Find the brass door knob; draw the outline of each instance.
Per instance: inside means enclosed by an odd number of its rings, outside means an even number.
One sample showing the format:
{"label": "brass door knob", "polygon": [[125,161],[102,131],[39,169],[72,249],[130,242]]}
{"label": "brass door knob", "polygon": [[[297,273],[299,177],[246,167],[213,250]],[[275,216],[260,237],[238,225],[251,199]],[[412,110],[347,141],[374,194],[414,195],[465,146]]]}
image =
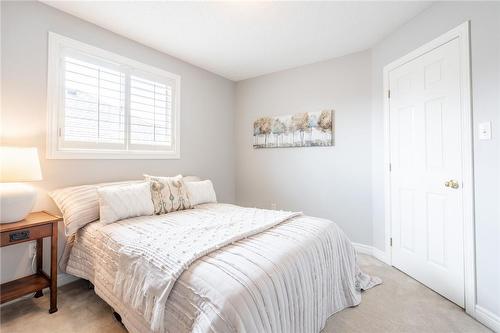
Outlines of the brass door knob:
{"label": "brass door knob", "polygon": [[446,181],[444,185],[446,186],[444,187],[451,187],[449,188],[457,189],[459,187],[459,183],[455,180],[448,180],[450,181]]}

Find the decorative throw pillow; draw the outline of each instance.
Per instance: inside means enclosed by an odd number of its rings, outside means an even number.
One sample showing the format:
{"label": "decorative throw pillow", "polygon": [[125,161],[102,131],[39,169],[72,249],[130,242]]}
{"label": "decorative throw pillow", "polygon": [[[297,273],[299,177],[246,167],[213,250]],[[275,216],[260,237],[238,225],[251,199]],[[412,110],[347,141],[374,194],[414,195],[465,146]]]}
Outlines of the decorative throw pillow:
{"label": "decorative throw pillow", "polygon": [[154,211],[149,182],[143,182],[143,183],[124,185],[110,186],[98,188],[100,212],[100,220],[103,224],[107,224],[131,217],[153,215]]}
{"label": "decorative throw pillow", "polygon": [[55,190],[49,193],[49,195],[55,202],[62,214],[65,226],[65,232],[66,236],[70,236],[75,233],[84,226],[89,223],[99,219],[99,197],[97,191],[98,188],[106,186],[121,185],[136,183],[139,181],[121,181],[123,182],[106,183],[68,187]]}
{"label": "decorative throw pillow", "polygon": [[216,194],[212,183],[209,179],[204,181],[191,181],[185,183],[189,194],[189,199],[192,206],[205,203],[217,203]]}
{"label": "decorative throw pillow", "polygon": [[189,200],[187,189],[184,181],[182,175],[180,175],[173,177],[160,177],[145,175],[145,179],[150,182],[151,194],[154,206],[154,213],[157,215],[168,213],[173,211],[177,211],[191,208],[191,204]]}

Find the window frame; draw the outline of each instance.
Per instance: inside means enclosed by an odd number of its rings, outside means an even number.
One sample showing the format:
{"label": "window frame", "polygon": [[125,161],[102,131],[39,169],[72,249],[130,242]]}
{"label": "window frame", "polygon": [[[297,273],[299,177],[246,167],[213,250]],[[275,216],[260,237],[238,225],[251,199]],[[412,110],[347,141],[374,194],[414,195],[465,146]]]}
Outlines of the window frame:
{"label": "window frame", "polygon": [[[49,31],[48,36],[48,66],[47,89],[47,141],[46,158],[51,159],[180,159],[180,108],[181,76],[131,59],[73,39]],[[141,73],[161,79],[174,82],[172,121],[172,144],[170,150],[146,149],[137,149],[139,147],[128,142],[130,131],[129,111],[130,96],[125,95],[125,146],[135,147],[136,149],[115,149],[102,147],[92,148],[63,148],[60,144],[61,134],[63,130],[64,118],[64,96],[63,92],[64,78],[64,71],[62,65],[62,58],[67,48],[71,52],[81,53],[86,57],[96,57],[98,62],[102,60],[113,63],[127,71],[125,83],[129,85],[131,73]]]}

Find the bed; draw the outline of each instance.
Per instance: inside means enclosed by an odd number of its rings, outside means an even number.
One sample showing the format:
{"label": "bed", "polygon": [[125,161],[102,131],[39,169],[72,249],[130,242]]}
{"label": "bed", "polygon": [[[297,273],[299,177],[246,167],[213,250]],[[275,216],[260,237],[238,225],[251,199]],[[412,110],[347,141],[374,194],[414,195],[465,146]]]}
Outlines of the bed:
{"label": "bed", "polygon": [[[363,274],[358,268],[355,250],[347,237],[332,221],[296,214],[272,215],[274,211],[212,203],[199,205],[193,209],[161,215],[136,217],[105,225],[97,221],[88,224],[77,232],[73,241],[65,272],[89,280],[94,284],[96,293],[118,313],[129,332],[320,332],[328,317],[344,308],[359,305],[362,291],[380,283],[380,279]],[[220,221],[249,220],[260,220],[272,216],[281,216],[280,221],[238,238],[231,238],[193,257],[191,261],[180,263],[179,275],[170,279],[174,282],[161,306],[161,324],[153,325],[152,310],[146,299],[138,294],[158,291],[154,283],[163,282],[161,271],[152,272],[149,265],[161,267],[159,262],[170,255],[160,250],[158,239],[175,251],[172,237],[194,244],[178,251],[195,247],[210,230],[190,237],[193,232],[185,232],[193,220],[216,226]],[[131,273],[130,266],[136,270],[146,267],[141,281],[125,281]],[[135,256],[142,259],[133,265],[126,261]],[[201,226],[193,222],[193,230]]]}

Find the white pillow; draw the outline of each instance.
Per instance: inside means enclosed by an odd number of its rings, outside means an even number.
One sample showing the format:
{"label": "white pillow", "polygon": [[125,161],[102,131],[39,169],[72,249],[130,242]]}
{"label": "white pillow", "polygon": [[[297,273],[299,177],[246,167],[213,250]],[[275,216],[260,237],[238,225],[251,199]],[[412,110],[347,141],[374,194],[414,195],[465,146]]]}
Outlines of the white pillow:
{"label": "white pillow", "polygon": [[99,219],[99,199],[97,191],[98,188],[106,186],[113,186],[119,184],[125,185],[126,184],[138,183],[140,181],[121,181],[123,182],[106,183],[69,187],[55,190],[49,193],[49,195],[55,202],[62,214],[65,225],[65,232],[67,237],[75,233],[84,226],[89,223]]}
{"label": "white pillow", "polygon": [[149,181],[137,184],[122,185],[103,187],[98,189],[100,213],[100,221],[104,224],[109,224],[127,218],[141,216],[153,215],[154,211],[154,206],[151,196],[150,185]]}
{"label": "white pillow", "polygon": [[189,199],[192,206],[205,203],[217,203],[216,194],[212,183],[209,179],[204,181],[194,181],[186,182],[185,184],[187,188],[189,195]]}

